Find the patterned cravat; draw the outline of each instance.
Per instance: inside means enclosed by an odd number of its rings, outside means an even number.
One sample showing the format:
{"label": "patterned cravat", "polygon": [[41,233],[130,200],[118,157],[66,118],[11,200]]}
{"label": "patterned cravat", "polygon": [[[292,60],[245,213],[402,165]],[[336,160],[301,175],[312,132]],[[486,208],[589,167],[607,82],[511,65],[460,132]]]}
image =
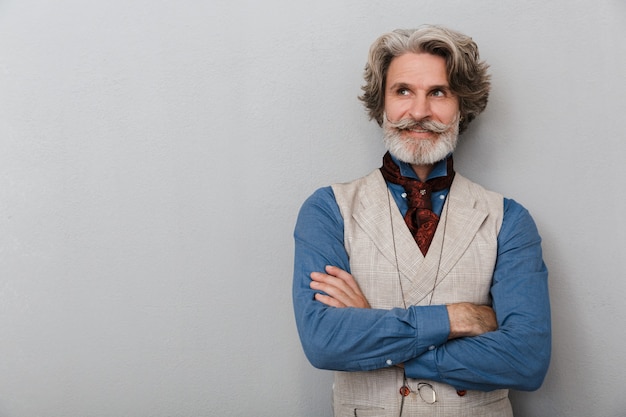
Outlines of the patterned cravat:
{"label": "patterned cravat", "polygon": [[447,176],[434,178],[424,182],[415,179],[402,176],[399,168],[393,161],[388,151],[383,158],[383,165],[380,169],[382,174],[386,181],[400,185],[405,189],[409,207],[404,218],[406,223],[423,255],[425,256],[431,243],[435,233],[439,219],[439,216],[432,211],[432,206],[431,195],[433,191],[439,191],[449,188],[454,178],[455,173],[453,167],[452,155],[447,159]]}

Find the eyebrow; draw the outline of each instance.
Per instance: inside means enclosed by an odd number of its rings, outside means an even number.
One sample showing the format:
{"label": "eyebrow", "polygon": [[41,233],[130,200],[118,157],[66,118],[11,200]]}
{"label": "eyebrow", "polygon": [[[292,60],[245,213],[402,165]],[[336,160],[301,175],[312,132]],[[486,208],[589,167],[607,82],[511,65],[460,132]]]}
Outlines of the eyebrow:
{"label": "eyebrow", "polygon": [[[404,82],[398,82],[389,86],[389,90],[396,90],[402,88],[412,89],[411,85]],[[451,92],[453,92],[448,84],[438,84],[428,87],[428,91],[437,90],[445,90]]]}
{"label": "eyebrow", "polygon": [[410,88],[410,86],[406,83],[402,82],[398,82],[388,86],[389,90],[395,90],[401,88]]}

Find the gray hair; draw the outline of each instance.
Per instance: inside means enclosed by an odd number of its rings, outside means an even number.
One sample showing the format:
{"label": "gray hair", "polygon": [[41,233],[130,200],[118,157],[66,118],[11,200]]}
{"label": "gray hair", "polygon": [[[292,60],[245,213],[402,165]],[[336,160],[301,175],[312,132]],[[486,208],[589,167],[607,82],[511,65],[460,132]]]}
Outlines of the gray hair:
{"label": "gray hair", "polygon": [[446,62],[448,81],[452,92],[459,98],[460,116],[459,133],[465,131],[470,122],[486,108],[490,87],[490,76],[487,72],[488,65],[480,59],[477,45],[471,38],[458,32],[443,27],[430,25],[411,30],[398,30],[382,35],[372,44],[364,73],[365,84],[362,88],[364,94],[358,98],[364,103],[370,117],[382,125],[384,113],[385,84],[388,68],[393,58],[409,53],[427,53],[443,57]]}

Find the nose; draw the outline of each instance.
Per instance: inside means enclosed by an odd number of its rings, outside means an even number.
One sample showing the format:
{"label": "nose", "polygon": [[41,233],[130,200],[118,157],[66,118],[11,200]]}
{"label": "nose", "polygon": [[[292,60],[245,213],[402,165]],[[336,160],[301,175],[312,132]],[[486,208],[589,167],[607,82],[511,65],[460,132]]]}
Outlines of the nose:
{"label": "nose", "polygon": [[429,118],[432,116],[431,108],[430,103],[427,97],[422,95],[416,95],[411,102],[409,113],[412,118],[416,120],[421,120]]}

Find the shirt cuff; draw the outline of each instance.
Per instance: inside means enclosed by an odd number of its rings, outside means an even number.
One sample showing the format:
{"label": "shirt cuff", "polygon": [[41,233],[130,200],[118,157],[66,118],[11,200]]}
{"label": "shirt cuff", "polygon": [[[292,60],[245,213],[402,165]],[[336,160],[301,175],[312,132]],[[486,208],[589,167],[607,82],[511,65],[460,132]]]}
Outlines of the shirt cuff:
{"label": "shirt cuff", "polygon": [[437,305],[435,306],[417,306],[413,307],[416,313],[418,342],[416,356],[423,354],[425,352],[431,351],[444,344],[448,339],[450,331],[450,323],[446,305]]}
{"label": "shirt cuff", "polygon": [[406,376],[410,378],[424,378],[428,375],[433,375],[437,374],[437,370],[435,360],[436,349],[447,342],[450,330],[450,326],[448,312],[445,305],[436,305],[438,306],[418,307],[413,307],[417,309],[424,309],[423,314],[418,314],[418,334],[422,336],[419,338],[418,351],[416,357],[404,363],[404,368]]}

